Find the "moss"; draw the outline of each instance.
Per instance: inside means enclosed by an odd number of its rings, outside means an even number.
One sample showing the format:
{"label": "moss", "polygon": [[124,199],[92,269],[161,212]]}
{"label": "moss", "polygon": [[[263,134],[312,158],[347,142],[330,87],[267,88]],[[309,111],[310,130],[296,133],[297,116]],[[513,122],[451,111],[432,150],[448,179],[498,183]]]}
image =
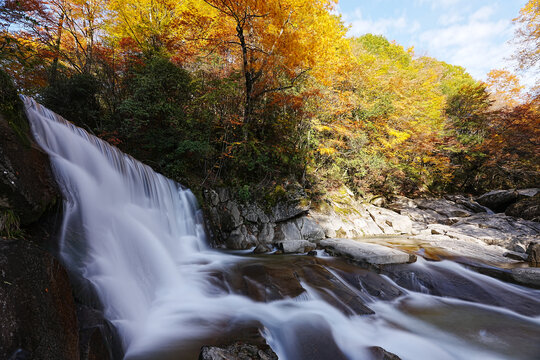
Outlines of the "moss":
{"label": "moss", "polygon": [[284,187],[280,185],[276,185],[272,191],[271,191],[264,196],[265,203],[270,207],[272,207],[276,205],[279,201],[285,199],[287,194],[287,192]]}
{"label": "moss", "polygon": [[25,146],[30,147],[31,143],[28,135],[29,133],[29,125],[26,119],[24,111],[24,105],[17,93],[17,91],[11,79],[4,71],[0,70],[0,112],[5,118],[10,126],[20,139]]}
{"label": "moss", "polygon": [[306,207],[310,205],[311,203],[309,199],[307,198],[302,198],[301,200],[300,198],[299,205],[301,207]]}
{"label": "moss", "polygon": [[24,238],[24,233],[20,226],[20,220],[18,216],[11,210],[0,210],[0,236],[11,238]]}

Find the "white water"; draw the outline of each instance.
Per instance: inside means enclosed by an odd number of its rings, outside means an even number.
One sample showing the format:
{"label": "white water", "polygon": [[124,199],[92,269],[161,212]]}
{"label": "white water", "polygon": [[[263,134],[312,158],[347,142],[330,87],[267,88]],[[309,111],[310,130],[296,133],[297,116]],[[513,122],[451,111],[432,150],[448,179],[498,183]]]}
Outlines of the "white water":
{"label": "white water", "polygon": [[[111,146],[69,123],[28,98],[24,98],[35,139],[50,156],[54,172],[65,198],[59,253],[67,267],[93,285],[103,305],[106,316],[118,329],[127,358],[163,358],[156,355],[170,348],[174,358],[183,358],[181,350],[185,344],[223,332],[225,327],[235,323],[258,321],[263,325],[266,339],[282,360],[302,358],[298,345],[300,341],[310,341],[302,337],[303,330],[310,327],[316,329],[334,341],[349,359],[367,359],[366,346],[381,346],[405,359],[534,359],[530,354],[539,349],[533,338],[540,333],[540,319],[524,316],[500,307],[488,306],[455,299],[446,299],[403,289],[404,295],[393,301],[381,301],[362,293],[358,297],[373,302],[366,304],[377,313],[367,316],[348,316],[326,302],[305,283],[306,292],[298,298],[279,300],[267,303],[257,302],[216,285],[215,273],[229,269],[233,264],[252,259],[211,250],[208,246],[194,196],[187,190]],[[495,283],[497,289],[518,293],[526,290],[471,272],[476,281],[488,287]],[[521,333],[523,340],[507,338],[507,334],[492,328],[499,323]],[[465,271],[457,265],[441,263],[437,266],[456,271]],[[538,298],[539,293],[531,290],[532,298]],[[534,348],[521,351],[526,345]],[[528,336],[532,330],[532,345]]]}

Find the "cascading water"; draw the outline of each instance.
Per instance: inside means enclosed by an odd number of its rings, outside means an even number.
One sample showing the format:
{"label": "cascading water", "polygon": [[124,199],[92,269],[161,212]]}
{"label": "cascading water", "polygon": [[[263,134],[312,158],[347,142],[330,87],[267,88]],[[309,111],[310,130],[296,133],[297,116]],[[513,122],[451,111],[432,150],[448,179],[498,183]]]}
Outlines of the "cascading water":
{"label": "cascading water", "polygon": [[[350,266],[339,260],[320,258],[267,256],[263,257],[238,256],[211,249],[207,246],[201,216],[192,193],[99,139],[76,127],[28,98],[23,98],[36,141],[50,156],[54,172],[65,199],[59,254],[70,271],[91,284],[103,306],[106,317],[117,327],[127,359],[195,359],[198,347],[227,332],[247,324],[261,327],[265,338],[281,359],[333,358],[369,359],[368,346],[380,346],[404,359],[535,359],[540,353],[540,291],[512,285],[481,275],[449,262],[433,264],[421,260],[408,268],[414,275],[402,281]],[[481,289],[480,301],[460,296],[459,289],[447,286],[435,296],[416,275],[422,274],[431,277],[441,273],[454,274],[460,284]],[[292,280],[297,282],[293,289],[273,291],[273,280],[279,288],[282,276],[271,276],[276,269],[281,273],[293,270]],[[257,278],[253,269],[269,270],[267,277]],[[244,289],[235,288],[235,284],[244,284]],[[367,315],[371,308],[376,314]]]}

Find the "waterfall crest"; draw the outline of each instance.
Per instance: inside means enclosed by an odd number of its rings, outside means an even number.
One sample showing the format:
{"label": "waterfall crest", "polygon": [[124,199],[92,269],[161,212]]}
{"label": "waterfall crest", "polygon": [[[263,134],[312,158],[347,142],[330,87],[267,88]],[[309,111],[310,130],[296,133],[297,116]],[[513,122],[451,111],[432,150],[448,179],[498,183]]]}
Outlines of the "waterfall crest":
{"label": "waterfall crest", "polygon": [[84,130],[75,126],[30,98],[23,97],[36,142],[50,155],[53,170],[64,197],[64,220],[62,225],[59,249],[60,256],[70,269],[86,279],[96,288],[105,307],[105,315],[120,328],[125,342],[129,343],[141,321],[145,319],[151,306],[159,297],[162,290],[182,282],[175,263],[207,248],[202,219],[194,196],[189,190],[157,173],[152,169]]}

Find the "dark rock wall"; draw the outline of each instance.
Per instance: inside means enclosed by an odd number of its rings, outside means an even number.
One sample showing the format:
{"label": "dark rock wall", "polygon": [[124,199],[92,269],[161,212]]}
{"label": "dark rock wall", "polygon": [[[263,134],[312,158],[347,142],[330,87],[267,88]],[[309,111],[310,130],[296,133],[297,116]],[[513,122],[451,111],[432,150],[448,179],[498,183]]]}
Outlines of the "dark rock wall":
{"label": "dark rock wall", "polygon": [[0,358],[7,359],[20,348],[29,353],[31,359],[79,359],[78,336],[78,328],[75,310],[75,306],[68,277],[66,272],[56,259],[33,243],[26,240],[0,240],[0,320]]}
{"label": "dark rock wall", "polygon": [[46,210],[58,202],[60,195],[50,169],[48,156],[33,142],[23,108],[23,104],[11,82],[4,73],[0,71],[0,213],[11,211],[18,216],[21,224],[26,225],[37,221]]}

